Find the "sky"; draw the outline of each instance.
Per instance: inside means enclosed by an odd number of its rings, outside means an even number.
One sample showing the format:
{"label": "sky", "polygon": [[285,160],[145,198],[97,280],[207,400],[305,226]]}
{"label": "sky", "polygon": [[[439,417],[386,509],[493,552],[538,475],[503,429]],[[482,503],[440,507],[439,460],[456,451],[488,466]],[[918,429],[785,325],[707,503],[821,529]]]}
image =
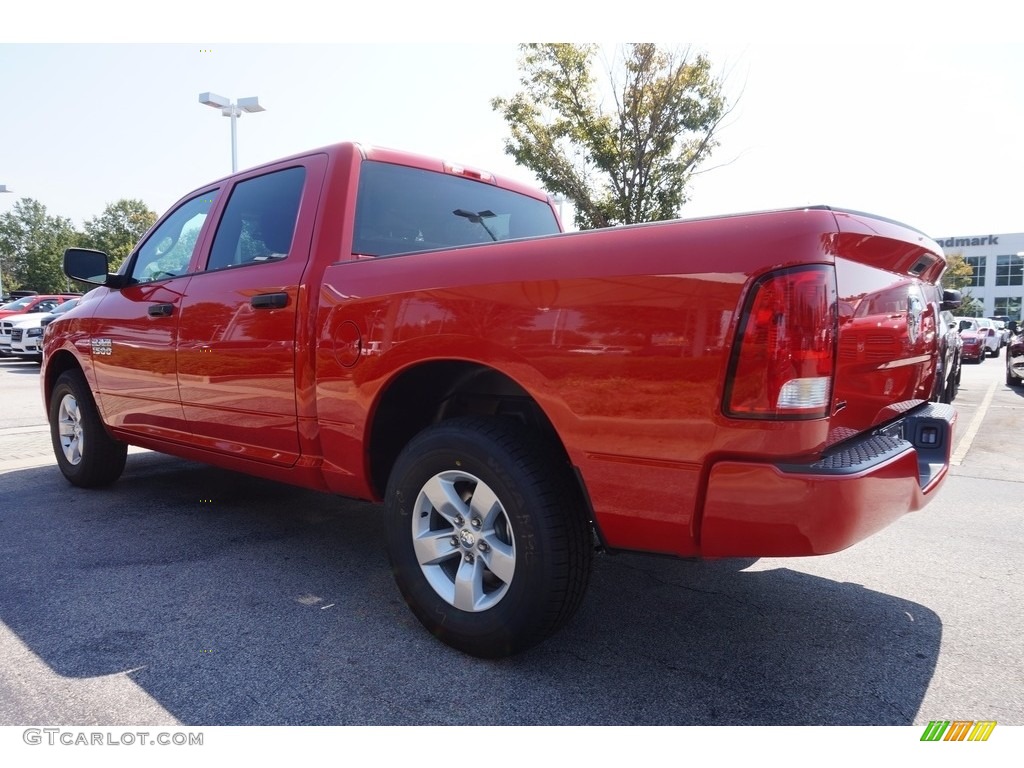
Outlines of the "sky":
{"label": "sky", "polygon": [[1024,232],[1024,33],[1009,3],[980,0],[955,5],[914,0],[719,2],[706,8],[694,3],[635,0],[614,4],[522,0],[494,5],[462,2],[329,4],[251,1],[227,7],[188,0],[159,5],[95,0],[88,3],[7,3],[0,19],[0,182],[14,192],[0,195],[0,215],[26,196],[80,225],[120,198],[139,198],[160,214],[189,191],[230,172],[230,121],[197,100],[207,90],[234,99],[256,95],[267,111],[238,120],[238,164],[244,168],[338,141],[353,140],[443,157],[531,183],[535,178],[502,151],[507,128],[489,104],[494,96],[511,96],[518,86],[517,43],[525,41],[651,41],[705,51],[715,64],[733,108],[719,135],[720,145],[689,189],[684,218],[826,203],[898,219],[935,237]]}
{"label": "sky", "polygon": [[[516,3],[517,13],[486,17],[486,6],[438,2],[423,8],[383,2],[310,24],[321,11],[302,0],[287,5],[298,12],[282,16],[281,4],[249,3],[259,24],[204,12],[191,15],[191,0],[177,3],[153,29],[138,17],[138,5],[108,1],[95,4],[62,4],[15,11],[0,29],[0,182],[14,193],[0,195],[0,214],[22,197],[34,198],[78,226],[120,198],[139,198],[160,214],[193,188],[230,173],[230,120],[197,100],[207,90],[232,99],[256,95],[267,111],[240,117],[237,125],[239,169],[338,141],[353,140],[438,156],[535,184],[535,176],[502,151],[508,129],[489,103],[494,96],[510,96],[518,89],[518,41],[541,39],[593,40],[613,50],[617,39],[644,39],[708,53],[733,108],[719,133],[720,145],[692,181],[683,218],[822,203],[898,219],[935,237],[1024,231],[1024,38],[996,4],[976,3],[948,18],[936,19],[934,5],[906,1],[902,15],[871,0],[841,10],[823,10],[820,3],[781,2],[758,5],[722,2],[718,12],[679,19],[672,40],[661,40],[667,13],[680,13],[679,3],[628,3],[629,20],[590,27],[576,24],[572,4]],[[224,30],[210,39],[195,39],[198,30]],[[529,23],[531,10],[545,23]]]}

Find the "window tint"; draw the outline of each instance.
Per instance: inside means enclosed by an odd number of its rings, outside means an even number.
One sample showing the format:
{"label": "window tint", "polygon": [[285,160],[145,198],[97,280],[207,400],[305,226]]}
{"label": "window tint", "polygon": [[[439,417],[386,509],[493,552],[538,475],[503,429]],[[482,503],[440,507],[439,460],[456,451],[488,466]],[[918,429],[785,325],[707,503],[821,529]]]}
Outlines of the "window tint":
{"label": "window tint", "polygon": [[1024,285],[1024,258],[1019,255],[997,255],[996,280],[996,286],[1007,286]]}
{"label": "window tint", "polygon": [[212,270],[285,258],[290,250],[305,177],[305,168],[295,167],[240,182],[234,187],[216,233],[206,270]]}
{"label": "window tint", "polygon": [[995,313],[1001,315],[1006,315],[1013,319],[1019,319],[1021,315],[1022,304],[1024,301],[1021,297],[995,297]]}
{"label": "window tint", "polygon": [[30,305],[35,299],[35,297],[26,297],[3,305],[2,309],[6,311],[9,310],[15,310],[22,309]]}
{"label": "window tint", "polygon": [[149,236],[140,248],[132,265],[130,275],[134,282],[144,282],[182,275],[187,271],[203,225],[216,196],[216,192],[208,192],[184,203]]}
{"label": "window tint", "polygon": [[972,267],[972,275],[970,281],[967,285],[969,287],[984,287],[986,274],[986,257],[982,256],[968,256],[963,258],[966,263]]}
{"label": "window tint", "polygon": [[554,214],[545,202],[482,182],[451,175],[366,160],[361,166],[353,248],[355,253],[371,255],[390,255],[556,233],[558,229]]}

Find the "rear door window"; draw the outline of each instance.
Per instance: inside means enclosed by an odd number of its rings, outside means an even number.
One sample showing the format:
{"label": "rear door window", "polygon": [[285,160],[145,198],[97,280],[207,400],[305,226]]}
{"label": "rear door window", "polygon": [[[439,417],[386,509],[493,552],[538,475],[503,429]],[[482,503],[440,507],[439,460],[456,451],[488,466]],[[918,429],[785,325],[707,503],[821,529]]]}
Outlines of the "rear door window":
{"label": "rear door window", "polygon": [[233,189],[217,229],[207,266],[208,271],[285,259],[290,251],[306,173],[304,167],[294,167],[238,182]]}

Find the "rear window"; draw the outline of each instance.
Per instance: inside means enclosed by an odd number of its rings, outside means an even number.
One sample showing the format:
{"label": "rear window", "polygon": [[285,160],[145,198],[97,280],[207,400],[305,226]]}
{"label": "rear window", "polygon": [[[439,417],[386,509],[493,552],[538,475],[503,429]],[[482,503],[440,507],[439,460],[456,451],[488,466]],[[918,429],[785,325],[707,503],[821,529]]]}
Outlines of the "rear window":
{"label": "rear window", "polygon": [[354,253],[377,256],[393,255],[558,233],[558,227],[553,211],[545,202],[482,182],[446,174],[373,161],[365,161],[361,166],[353,247]]}

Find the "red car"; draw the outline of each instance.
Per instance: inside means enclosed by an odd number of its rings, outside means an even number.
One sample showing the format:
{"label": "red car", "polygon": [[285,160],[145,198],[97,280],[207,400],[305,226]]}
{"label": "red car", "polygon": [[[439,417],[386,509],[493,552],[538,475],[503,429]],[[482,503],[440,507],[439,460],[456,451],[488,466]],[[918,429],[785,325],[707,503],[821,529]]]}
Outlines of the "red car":
{"label": "red car", "polygon": [[976,320],[972,318],[960,318],[960,333],[963,344],[961,355],[961,361],[979,363],[984,361],[987,356],[985,337],[985,333],[977,324]]}
{"label": "red car", "polygon": [[0,306],[0,318],[9,316],[39,312],[49,312],[60,304],[74,298],[78,298],[80,294],[48,294],[44,295],[31,295],[20,298]]}

